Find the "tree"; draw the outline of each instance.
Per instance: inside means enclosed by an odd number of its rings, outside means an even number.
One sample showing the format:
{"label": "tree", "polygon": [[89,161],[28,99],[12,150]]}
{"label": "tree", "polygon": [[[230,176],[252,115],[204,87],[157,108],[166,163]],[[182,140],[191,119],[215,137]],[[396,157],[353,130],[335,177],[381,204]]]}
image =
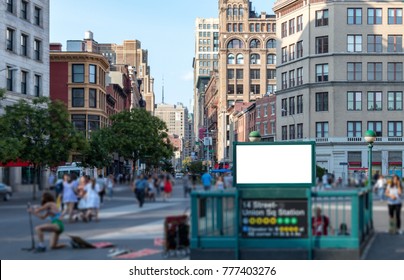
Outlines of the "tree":
{"label": "tree", "polygon": [[182,162],[182,163],[183,168],[185,171],[188,170],[190,165],[192,161],[191,157],[186,157]]}
{"label": "tree", "polygon": [[124,111],[112,116],[111,117],[110,135],[114,136],[111,145],[112,151],[119,153],[119,155],[127,159],[131,159],[135,162],[139,159],[147,160],[147,162],[153,166],[159,166],[161,160],[171,158],[173,154],[173,148],[168,138],[167,129],[166,125],[163,121],[147,112],[146,110],[137,108],[130,111]]}
{"label": "tree", "polygon": [[82,152],[82,165],[88,167],[93,167],[102,168],[110,165],[112,161],[112,146],[113,138],[111,134],[111,130],[107,128],[102,129],[98,130],[91,133],[91,137],[88,142],[87,148]]}
{"label": "tree", "polygon": [[[5,107],[5,114],[0,117],[0,138],[8,139],[3,144],[5,148],[10,147],[6,145],[13,139],[16,148],[8,150],[0,154],[0,161],[20,160],[28,162],[34,167],[34,174],[38,174],[45,166],[54,166],[66,161],[70,153],[74,151],[79,151],[87,145],[84,136],[73,128],[69,120],[68,112],[64,104],[59,101],[52,102],[47,98],[41,97],[33,100],[31,105],[25,100],[20,100],[17,104]],[[36,199],[35,184],[39,179],[35,180],[33,191],[33,198]],[[8,156],[3,155],[8,153]]]}
{"label": "tree", "polygon": [[193,174],[200,174],[204,173],[204,169],[203,162],[201,161],[194,161],[190,163],[189,167],[189,171]]}

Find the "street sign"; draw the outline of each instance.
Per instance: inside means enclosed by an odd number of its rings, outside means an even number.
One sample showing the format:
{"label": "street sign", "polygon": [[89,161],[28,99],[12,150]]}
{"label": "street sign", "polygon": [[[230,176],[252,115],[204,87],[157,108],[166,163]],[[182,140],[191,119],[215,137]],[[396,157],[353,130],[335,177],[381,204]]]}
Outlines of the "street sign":
{"label": "street sign", "polygon": [[307,199],[286,200],[280,199],[243,199],[241,202],[241,219],[242,237],[247,238],[307,238],[308,234],[308,204]]}
{"label": "street sign", "polygon": [[349,162],[340,162],[339,165],[344,165],[344,166],[349,164],[347,163]]}

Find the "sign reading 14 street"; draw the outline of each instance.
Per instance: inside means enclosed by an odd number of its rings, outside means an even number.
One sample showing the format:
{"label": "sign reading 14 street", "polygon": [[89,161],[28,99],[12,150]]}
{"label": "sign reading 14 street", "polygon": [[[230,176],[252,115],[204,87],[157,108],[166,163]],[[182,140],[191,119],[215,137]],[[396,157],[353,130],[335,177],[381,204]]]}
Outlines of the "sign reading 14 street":
{"label": "sign reading 14 street", "polygon": [[308,207],[307,200],[302,199],[296,200],[284,200],[278,199],[272,200],[250,199],[243,199],[241,202],[241,210],[242,236],[246,238],[306,238],[308,235],[308,227],[307,218]]}

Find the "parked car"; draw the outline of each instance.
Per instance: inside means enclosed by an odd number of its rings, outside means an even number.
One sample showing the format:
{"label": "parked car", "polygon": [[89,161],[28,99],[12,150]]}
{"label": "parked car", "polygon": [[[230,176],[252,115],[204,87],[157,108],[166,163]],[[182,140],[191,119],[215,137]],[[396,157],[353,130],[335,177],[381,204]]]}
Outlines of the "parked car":
{"label": "parked car", "polygon": [[7,201],[11,198],[12,194],[12,188],[9,186],[3,183],[0,183],[0,197],[2,196],[4,201]]}

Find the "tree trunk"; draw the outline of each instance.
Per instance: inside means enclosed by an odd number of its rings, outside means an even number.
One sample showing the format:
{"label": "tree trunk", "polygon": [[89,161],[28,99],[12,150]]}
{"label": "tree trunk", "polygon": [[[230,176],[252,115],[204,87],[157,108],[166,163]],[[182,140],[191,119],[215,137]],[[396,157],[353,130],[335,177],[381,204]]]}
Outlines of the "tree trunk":
{"label": "tree trunk", "polygon": [[35,200],[37,199],[36,194],[36,190],[37,174],[37,169],[38,169],[37,165],[34,165],[33,176],[34,176],[33,181],[33,195],[32,199]]}

